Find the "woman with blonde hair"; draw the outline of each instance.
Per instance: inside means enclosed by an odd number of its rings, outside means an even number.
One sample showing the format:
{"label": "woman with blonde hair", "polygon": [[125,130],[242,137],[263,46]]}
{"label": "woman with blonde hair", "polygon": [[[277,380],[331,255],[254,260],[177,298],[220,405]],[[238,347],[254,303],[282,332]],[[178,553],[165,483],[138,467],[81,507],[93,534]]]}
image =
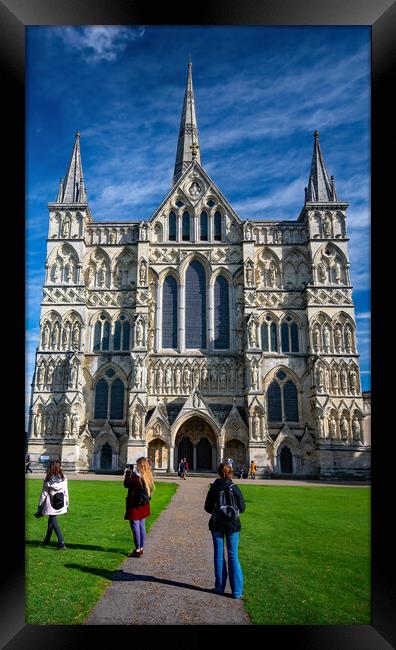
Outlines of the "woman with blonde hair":
{"label": "woman with blonde hair", "polygon": [[150,502],[152,494],[154,490],[154,483],[150,464],[147,458],[141,457],[137,459],[134,472],[127,466],[124,477],[124,487],[128,489],[128,494],[126,498],[126,511],[124,519],[129,520],[135,546],[134,551],[127,555],[130,557],[142,557],[144,550],[144,546],[146,535],[145,524],[145,520],[150,514]]}

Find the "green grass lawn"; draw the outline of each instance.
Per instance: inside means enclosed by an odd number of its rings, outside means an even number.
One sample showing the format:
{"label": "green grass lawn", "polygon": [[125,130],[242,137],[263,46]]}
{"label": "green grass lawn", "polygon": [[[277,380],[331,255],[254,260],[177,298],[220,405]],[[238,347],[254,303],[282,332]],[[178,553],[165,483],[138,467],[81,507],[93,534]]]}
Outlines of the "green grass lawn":
{"label": "green grass lawn", "polygon": [[[32,479],[26,480],[26,624],[53,624],[62,625],[83,623],[111,580],[112,575],[133,548],[132,537],[128,521],[124,520],[126,491],[121,481],[69,480],[70,509],[68,514],[58,517],[68,551],[58,551],[56,547],[57,541],[54,533],[49,547],[42,547],[41,543],[44,538],[48,521],[47,517],[37,519],[32,515],[36,510],[43,480]],[[178,486],[173,483],[157,483],[151,503],[151,515],[146,521],[146,530],[149,531],[153,522],[170,501]]]}
{"label": "green grass lawn", "polygon": [[245,606],[254,624],[293,624],[297,625],[336,624],[370,624],[370,490],[366,488],[321,487],[257,486],[241,484],[246,503],[246,511],[241,516],[240,558],[244,573]]}

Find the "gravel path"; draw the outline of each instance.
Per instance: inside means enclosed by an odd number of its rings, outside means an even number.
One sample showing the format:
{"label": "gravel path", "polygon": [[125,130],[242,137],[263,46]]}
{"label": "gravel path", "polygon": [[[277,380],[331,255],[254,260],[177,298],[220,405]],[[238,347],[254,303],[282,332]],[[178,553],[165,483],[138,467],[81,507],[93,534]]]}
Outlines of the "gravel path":
{"label": "gravel path", "polygon": [[195,478],[180,482],[180,486],[166,510],[162,512],[154,523],[146,540],[144,555],[140,558],[128,558],[114,575],[112,583],[86,621],[86,625],[204,625],[208,624],[231,625],[251,624],[242,602],[231,598],[229,582],[224,597],[211,593],[214,583],[212,538],[208,526],[209,515],[204,511],[203,506],[210,479],[206,478]]}

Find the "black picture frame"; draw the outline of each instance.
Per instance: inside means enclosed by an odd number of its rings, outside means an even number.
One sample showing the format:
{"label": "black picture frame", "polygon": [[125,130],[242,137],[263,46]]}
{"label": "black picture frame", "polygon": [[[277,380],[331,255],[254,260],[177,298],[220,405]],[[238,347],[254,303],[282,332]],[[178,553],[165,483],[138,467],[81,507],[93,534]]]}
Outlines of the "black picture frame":
{"label": "black picture frame", "polygon": [[[391,79],[394,74],[396,10],[393,0],[335,0],[328,2],[321,0],[243,0],[218,1],[209,6],[171,6],[167,3],[151,8],[126,0],[3,0],[0,4],[0,56],[4,94],[2,142],[6,165],[2,175],[3,218],[7,226],[7,235],[15,242],[12,261],[12,291],[8,298],[15,320],[2,335],[10,350],[13,381],[10,403],[4,405],[3,431],[8,434],[6,460],[10,470],[8,477],[3,466],[3,502],[12,485],[9,517],[15,516],[12,524],[3,515],[3,538],[7,542],[3,557],[3,577],[0,595],[1,645],[12,650],[19,648],[72,648],[89,647],[104,642],[103,628],[84,626],[31,626],[24,623],[24,519],[24,488],[20,476],[25,451],[24,422],[24,218],[25,205],[24,132],[24,38],[26,25],[130,24],[181,25],[372,25],[372,269],[372,392],[372,624],[365,626],[263,626],[250,626],[226,631],[226,642],[233,645],[241,640],[245,648],[254,632],[257,641],[266,645],[274,643],[304,649],[380,650],[395,646],[395,594],[391,581],[395,535],[391,533],[391,511],[388,501],[392,493],[393,447],[391,381],[386,381],[386,369],[389,359],[384,343],[392,334],[392,321],[384,310],[384,295],[392,296],[391,280],[392,236],[384,237],[384,227],[393,228],[390,197],[393,187],[394,162],[386,162],[386,153],[392,146],[390,139],[394,108]],[[212,630],[189,628],[183,631],[184,644],[193,647],[212,644]],[[180,632],[171,625],[156,630],[162,643],[167,639],[178,644]],[[121,639],[131,643],[131,629],[109,625],[112,640]],[[146,645],[151,646],[154,631],[150,628]]]}

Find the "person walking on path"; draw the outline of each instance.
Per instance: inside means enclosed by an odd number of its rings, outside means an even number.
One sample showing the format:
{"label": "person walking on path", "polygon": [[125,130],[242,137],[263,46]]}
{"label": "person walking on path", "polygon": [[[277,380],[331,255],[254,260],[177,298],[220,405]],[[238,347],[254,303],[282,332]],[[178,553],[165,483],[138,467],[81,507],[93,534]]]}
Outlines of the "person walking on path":
{"label": "person walking on path", "polygon": [[189,469],[189,465],[187,459],[185,458],[183,460],[184,468],[183,477],[185,481],[186,479],[187,473]]}
{"label": "person walking on path", "polygon": [[250,477],[251,479],[255,479],[255,477],[257,469],[256,465],[254,461],[255,460],[252,460],[250,466]]}
{"label": "person walking on path", "polygon": [[30,459],[30,455],[27,455],[26,457],[25,474],[29,473],[28,472],[32,473],[32,471],[30,467],[31,460]]}
{"label": "person walking on path", "polygon": [[140,457],[136,462],[136,468],[133,473],[130,468],[126,469],[124,477],[124,487],[128,489],[128,494],[126,498],[126,510],[124,519],[129,520],[135,546],[135,549],[127,557],[141,557],[144,552],[144,546],[146,535],[145,524],[145,520],[150,514],[150,501],[154,488],[154,483],[150,465],[146,457]]}
{"label": "person walking on path", "polygon": [[228,574],[233,598],[243,598],[243,574],[238,555],[238,548],[241,526],[239,514],[236,519],[228,521],[220,521],[214,515],[214,510],[221,492],[225,490],[232,490],[239,513],[245,511],[245,504],[243,496],[239,488],[231,481],[232,469],[228,463],[220,463],[218,470],[219,478],[214,481],[209,490],[204,505],[204,510],[212,515],[209,520],[209,529],[213,537],[214,560],[215,586],[214,591],[219,594],[224,594],[227,578],[227,567],[224,552],[224,536],[226,541],[228,560]]}
{"label": "person walking on path", "polygon": [[185,468],[184,463],[182,458],[179,463],[178,470],[178,474],[181,479],[183,478]]}
{"label": "person walking on path", "polygon": [[43,482],[43,486],[35,516],[40,517],[44,515],[48,515],[48,520],[47,533],[42,545],[49,545],[53,530],[54,530],[58,540],[57,550],[65,550],[66,548],[62,532],[59,525],[57,517],[68,512],[69,500],[67,478],[64,476],[60,461],[50,461],[46,476]]}

